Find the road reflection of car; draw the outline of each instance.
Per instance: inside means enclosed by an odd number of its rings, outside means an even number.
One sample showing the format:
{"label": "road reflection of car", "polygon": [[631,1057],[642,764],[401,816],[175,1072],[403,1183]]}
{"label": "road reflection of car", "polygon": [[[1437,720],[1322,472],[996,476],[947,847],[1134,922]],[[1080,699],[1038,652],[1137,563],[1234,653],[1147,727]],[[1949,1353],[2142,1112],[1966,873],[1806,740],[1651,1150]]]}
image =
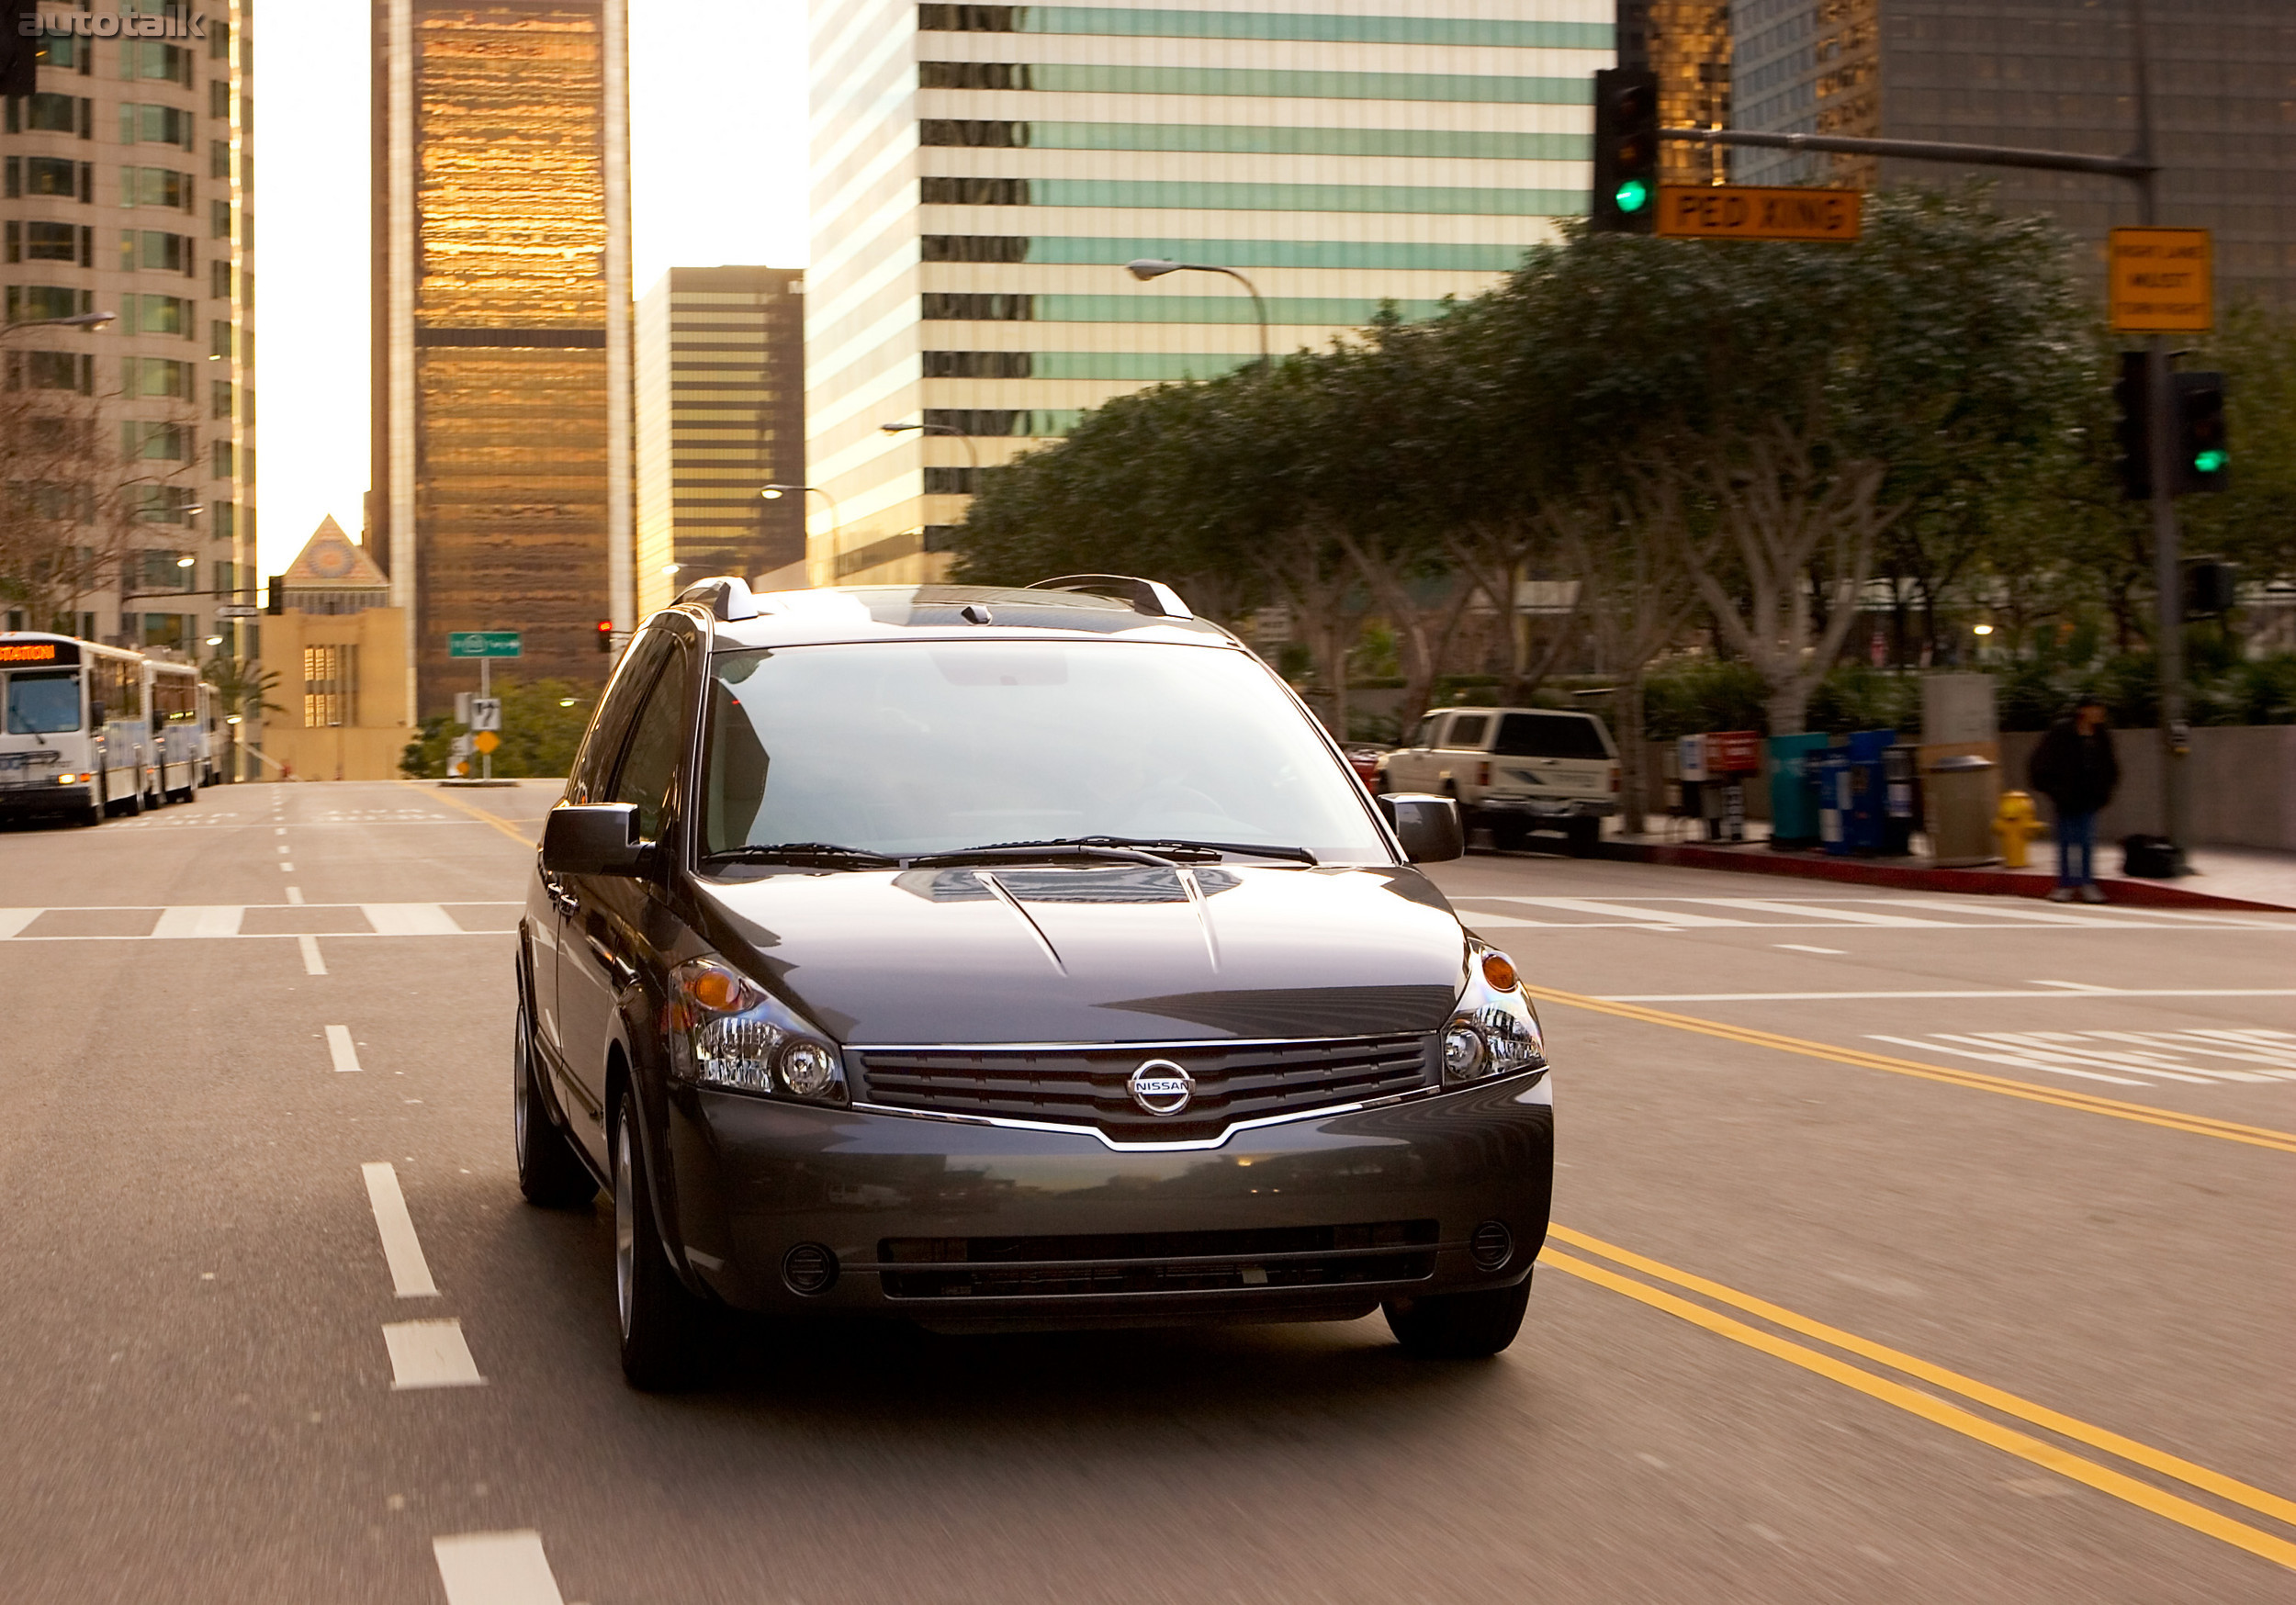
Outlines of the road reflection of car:
{"label": "road reflection of car", "polygon": [[956,1330],[1358,1319],[1380,1308],[1405,1348],[1428,1356],[1484,1356],[1514,1340],[1548,1220],[1552,1102],[1538,1024],[1507,958],[1474,938],[1412,862],[1458,856],[1457,811],[1440,797],[1371,798],[1298,700],[1236,640],[1150,582],[1094,578],[1025,589],[904,586],[753,596],[738,580],[706,581],[644,625],[618,664],[546,830],[519,949],[514,1122],[522,1187],[536,1204],[573,1206],[612,1190],[622,1363],[639,1386],[679,1381],[710,1309],[889,1315]]}

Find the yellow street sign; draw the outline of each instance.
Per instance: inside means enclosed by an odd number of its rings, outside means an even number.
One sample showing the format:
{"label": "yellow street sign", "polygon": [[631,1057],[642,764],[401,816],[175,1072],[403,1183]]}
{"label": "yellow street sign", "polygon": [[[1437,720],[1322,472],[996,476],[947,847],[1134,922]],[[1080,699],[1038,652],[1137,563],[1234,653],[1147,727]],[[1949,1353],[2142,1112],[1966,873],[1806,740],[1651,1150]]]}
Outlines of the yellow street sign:
{"label": "yellow street sign", "polygon": [[2129,227],[2111,229],[2109,251],[2109,327],[2116,332],[2174,332],[2208,331],[2212,327],[2212,242],[2208,230]]}
{"label": "yellow street sign", "polygon": [[1863,192],[1854,190],[1735,185],[1661,185],[1656,231],[1660,236],[1673,237],[1851,242],[1861,233]]}
{"label": "yellow street sign", "polygon": [[473,746],[481,754],[490,754],[500,746],[500,736],[492,731],[481,731],[472,737]]}

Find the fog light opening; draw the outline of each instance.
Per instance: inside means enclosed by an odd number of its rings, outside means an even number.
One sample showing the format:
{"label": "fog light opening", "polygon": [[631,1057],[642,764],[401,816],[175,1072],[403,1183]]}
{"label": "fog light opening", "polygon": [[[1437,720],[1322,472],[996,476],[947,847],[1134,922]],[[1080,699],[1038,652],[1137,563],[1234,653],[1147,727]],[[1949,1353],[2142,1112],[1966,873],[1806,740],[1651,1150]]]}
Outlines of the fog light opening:
{"label": "fog light opening", "polygon": [[1486,1272],[1495,1272],[1503,1268],[1511,1260],[1513,1252],[1512,1232],[1504,1223],[1496,1219],[1484,1222],[1476,1228],[1470,1239],[1470,1252],[1477,1268]]}
{"label": "fog light opening", "polygon": [[792,1248],[783,1258],[782,1273],[785,1284],[793,1293],[808,1296],[821,1295],[834,1285],[838,1271],[838,1263],[833,1251],[822,1244],[807,1243]]}

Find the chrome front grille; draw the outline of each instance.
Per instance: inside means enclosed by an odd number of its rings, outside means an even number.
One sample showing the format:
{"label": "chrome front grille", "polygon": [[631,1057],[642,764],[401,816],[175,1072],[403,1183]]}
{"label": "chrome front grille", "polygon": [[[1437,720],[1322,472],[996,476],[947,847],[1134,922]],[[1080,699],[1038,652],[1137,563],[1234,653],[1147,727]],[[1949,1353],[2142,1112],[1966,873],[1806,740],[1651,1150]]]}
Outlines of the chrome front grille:
{"label": "chrome front grille", "polygon": [[[1144,1044],[1101,1048],[871,1048],[850,1051],[861,1101],[886,1107],[1095,1128],[1115,1141],[1155,1142],[1210,1139],[1240,1122],[1386,1097],[1436,1084],[1435,1038],[1415,1033],[1375,1038],[1176,1047]],[[1152,1059],[1181,1066],[1195,1083],[1187,1107],[1169,1117],[1148,1113],[1131,1095],[1130,1077]]]}

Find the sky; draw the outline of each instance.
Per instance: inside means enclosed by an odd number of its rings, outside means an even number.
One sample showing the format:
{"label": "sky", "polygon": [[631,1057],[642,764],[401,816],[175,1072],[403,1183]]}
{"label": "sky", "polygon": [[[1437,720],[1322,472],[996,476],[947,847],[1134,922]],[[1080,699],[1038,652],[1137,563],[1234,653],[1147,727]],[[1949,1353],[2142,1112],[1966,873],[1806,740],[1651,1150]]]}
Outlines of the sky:
{"label": "sky", "polygon": [[[262,10],[254,40],[259,556],[264,573],[280,571],[326,514],[356,537],[369,470],[369,0],[298,0]],[[753,264],[798,268],[806,265],[805,14],[803,0],[630,0],[634,288],[640,295],[670,266]]]}

